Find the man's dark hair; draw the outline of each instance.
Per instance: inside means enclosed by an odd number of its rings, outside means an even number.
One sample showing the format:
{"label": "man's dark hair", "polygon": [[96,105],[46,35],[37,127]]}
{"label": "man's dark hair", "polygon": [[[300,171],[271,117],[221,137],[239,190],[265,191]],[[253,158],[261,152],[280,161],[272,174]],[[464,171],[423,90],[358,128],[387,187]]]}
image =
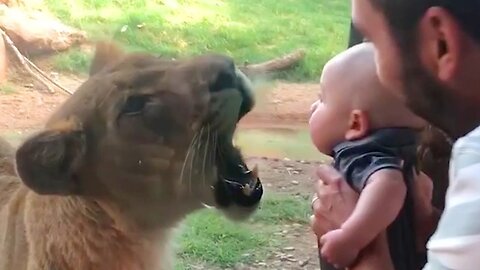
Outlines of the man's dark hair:
{"label": "man's dark hair", "polygon": [[442,7],[449,11],[458,21],[466,33],[467,33],[480,44],[480,0],[370,0],[374,6],[382,12],[390,26],[392,32],[400,46],[404,49],[411,47],[414,43],[416,28],[420,20],[428,8],[436,6]]}

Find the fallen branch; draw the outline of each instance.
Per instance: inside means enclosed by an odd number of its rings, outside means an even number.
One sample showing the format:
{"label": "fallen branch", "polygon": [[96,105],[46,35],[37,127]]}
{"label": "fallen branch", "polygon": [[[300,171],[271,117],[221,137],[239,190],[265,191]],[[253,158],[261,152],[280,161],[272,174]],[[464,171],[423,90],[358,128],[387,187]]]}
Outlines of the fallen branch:
{"label": "fallen branch", "polygon": [[[43,12],[28,8],[28,4],[25,3],[20,6],[15,5],[10,7],[0,4],[0,27],[9,37],[22,54],[32,56],[49,54],[67,50],[76,44],[80,44],[86,41],[86,33],[64,24],[58,19],[52,16],[47,12]],[[24,0],[18,1],[19,2],[29,2]]]}
{"label": "fallen branch", "polygon": [[28,59],[29,58],[24,57],[25,61],[29,63],[34,69],[49,81],[56,86],[65,92],[71,95],[73,94],[73,92],[67,89],[56,82],[52,79],[44,72],[39,68],[32,62]]}
{"label": "fallen branch", "polygon": [[13,51],[15,55],[27,72],[31,75],[47,88],[47,89],[50,93],[54,92],[45,80],[43,79],[38,75],[34,73],[28,65],[28,64],[25,60],[25,58],[16,47],[13,42],[5,32],[1,29],[0,30],[0,34],[2,35],[5,42]]}
{"label": "fallen branch", "polygon": [[273,59],[262,63],[254,64],[248,64],[239,68],[247,74],[254,75],[276,72],[289,69],[291,68],[304,58],[306,52],[302,49],[298,50],[278,58]]}
{"label": "fallen branch", "polygon": [[[27,72],[31,75],[38,81],[45,86],[50,93],[54,93],[54,90],[47,83],[50,82],[62,90],[71,95],[73,93],[59,84],[53,80],[32,62],[27,58],[23,55],[21,53],[7,34],[0,27],[0,34],[2,35],[3,39],[7,45],[11,48],[15,55]],[[31,65],[36,71],[42,75],[41,77],[31,69],[29,65]]]}

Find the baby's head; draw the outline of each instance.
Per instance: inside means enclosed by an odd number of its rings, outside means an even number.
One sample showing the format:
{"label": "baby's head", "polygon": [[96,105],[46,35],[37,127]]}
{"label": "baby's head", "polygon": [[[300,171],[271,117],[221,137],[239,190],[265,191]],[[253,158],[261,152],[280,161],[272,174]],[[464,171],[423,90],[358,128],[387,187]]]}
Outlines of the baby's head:
{"label": "baby's head", "polygon": [[309,123],[312,140],[316,147],[322,152],[329,155],[337,144],[345,140],[358,140],[368,135],[375,129],[391,127],[405,127],[420,129],[424,127],[425,122],[410,111],[400,99],[395,96],[382,86],[377,77],[373,46],[368,43],[362,43],[339,54],[327,62],[323,70],[320,81],[321,93],[319,99],[312,106],[312,112]]}

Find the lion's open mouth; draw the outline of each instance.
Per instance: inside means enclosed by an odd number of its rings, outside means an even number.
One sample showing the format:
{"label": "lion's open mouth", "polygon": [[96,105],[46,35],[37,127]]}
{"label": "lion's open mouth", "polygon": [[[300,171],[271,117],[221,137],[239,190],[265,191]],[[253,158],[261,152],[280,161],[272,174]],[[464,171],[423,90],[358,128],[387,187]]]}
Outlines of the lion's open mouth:
{"label": "lion's open mouth", "polygon": [[232,203],[244,207],[253,207],[259,203],[263,194],[263,188],[260,180],[258,176],[257,167],[255,166],[253,170],[249,170],[238,154],[238,159],[234,157],[226,162],[218,161],[222,164],[219,167],[218,176],[218,180],[214,187],[216,200],[219,206],[226,207],[230,206]]}
{"label": "lion's open mouth", "polygon": [[219,123],[218,127],[218,143],[216,149],[216,161],[218,178],[214,186],[215,198],[219,207],[227,207],[232,204],[243,207],[253,207],[259,203],[263,194],[263,188],[256,167],[252,170],[248,168],[241,154],[240,150],[233,146],[233,137],[238,121],[252,109],[253,105],[252,91],[250,83],[247,77],[238,70],[233,69],[226,73],[234,78],[226,80],[225,76],[219,80],[224,82],[215,84],[224,86],[219,90],[218,87],[216,93],[219,98],[221,106],[220,114],[216,116]]}

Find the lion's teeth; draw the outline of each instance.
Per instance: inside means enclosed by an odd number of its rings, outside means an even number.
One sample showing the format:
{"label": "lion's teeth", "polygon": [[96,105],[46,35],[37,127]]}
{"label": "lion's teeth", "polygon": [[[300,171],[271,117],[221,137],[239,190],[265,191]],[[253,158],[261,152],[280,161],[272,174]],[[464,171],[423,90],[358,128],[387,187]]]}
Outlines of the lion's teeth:
{"label": "lion's teeth", "polygon": [[247,196],[250,196],[253,190],[253,187],[250,186],[250,184],[246,184],[242,189],[243,194]]}
{"label": "lion's teeth", "polygon": [[252,170],[252,174],[254,178],[255,183],[256,181],[256,180],[258,177],[258,164],[255,164],[253,169]]}
{"label": "lion's teeth", "polygon": [[207,204],[202,202],[202,205],[208,209],[216,208],[213,206],[211,206]]}

